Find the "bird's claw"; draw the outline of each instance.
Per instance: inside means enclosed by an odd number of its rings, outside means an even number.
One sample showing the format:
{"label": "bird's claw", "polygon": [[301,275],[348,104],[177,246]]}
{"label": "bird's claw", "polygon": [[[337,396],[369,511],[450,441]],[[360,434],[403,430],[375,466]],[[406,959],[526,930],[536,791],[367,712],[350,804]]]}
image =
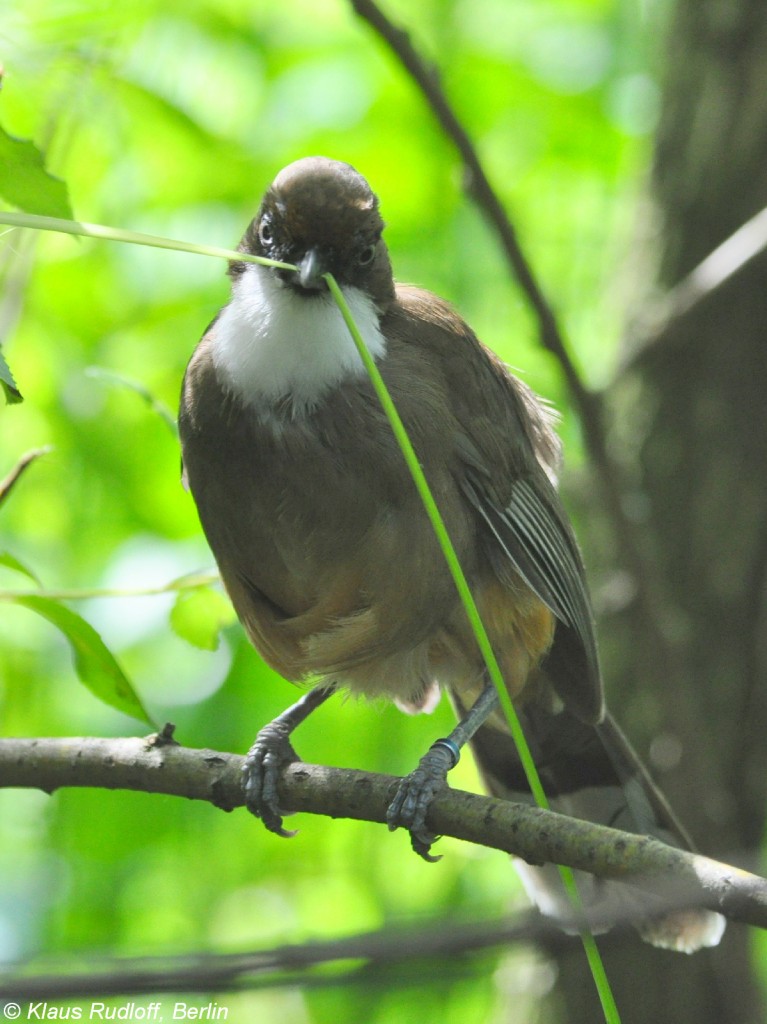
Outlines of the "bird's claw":
{"label": "bird's claw", "polygon": [[296,830],[286,830],[282,824],[283,818],[278,802],[277,784],[282,769],[287,765],[300,759],[289,741],[289,732],[277,721],[269,724],[261,730],[245,758],[242,771],[243,786],[247,808],[260,819],[269,831],[286,838],[294,837]]}
{"label": "bird's claw", "polygon": [[447,784],[447,773],[457,762],[457,754],[446,741],[437,741],[421,759],[417,768],[401,781],[387,812],[387,821],[390,832],[402,826],[410,831],[412,849],[426,861],[435,862],[442,858],[430,854],[430,848],[439,837],[426,828],[426,816],[433,799]]}

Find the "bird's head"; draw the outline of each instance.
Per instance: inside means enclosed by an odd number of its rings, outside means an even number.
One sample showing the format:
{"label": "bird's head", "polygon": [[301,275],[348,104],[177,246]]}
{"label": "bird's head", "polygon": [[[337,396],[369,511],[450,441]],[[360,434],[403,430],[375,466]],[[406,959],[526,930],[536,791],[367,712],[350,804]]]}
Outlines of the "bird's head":
{"label": "bird's head", "polygon": [[[283,283],[305,298],[326,294],[325,272],[331,272],[341,286],[352,286],[368,294],[380,308],[393,298],[393,283],[388,251],[382,237],[384,223],[379,213],[378,200],[363,177],[349,164],[321,157],[309,157],[292,163],[281,171],[267,191],[256,216],[249,226],[239,246],[240,251],[296,265],[298,272],[276,269],[272,270]],[[245,270],[246,262],[232,262],[229,273],[235,278]]]}

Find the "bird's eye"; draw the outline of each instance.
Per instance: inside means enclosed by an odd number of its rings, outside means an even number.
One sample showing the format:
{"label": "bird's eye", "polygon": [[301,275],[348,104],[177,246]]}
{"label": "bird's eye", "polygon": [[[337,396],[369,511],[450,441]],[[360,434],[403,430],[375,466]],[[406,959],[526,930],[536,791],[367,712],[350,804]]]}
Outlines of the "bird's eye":
{"label": "bird's eye", "polygon": [[372,244],[365,247],[360,253],[358,257],[358,264],[361,266],[368,266],[373,260],[376,253],[376,245]]}
{"label": "bird's eye", "polygon": [[261,220],[258,231],[259,242],[264,246],[270,246],[274,240],[274,229],[270,218],[265,216]]}

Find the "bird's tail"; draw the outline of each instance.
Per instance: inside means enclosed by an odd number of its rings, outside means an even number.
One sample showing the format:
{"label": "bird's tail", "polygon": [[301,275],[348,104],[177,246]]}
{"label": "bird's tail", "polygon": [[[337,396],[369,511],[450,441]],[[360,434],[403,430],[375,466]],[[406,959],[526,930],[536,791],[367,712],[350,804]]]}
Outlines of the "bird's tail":
{"label": "bird's tail", "polygon": [[[586,724],[564,710],[554,714],[529,704],[519,712],[522,726],[552,809],[571,816],[639,834],[648,834],[677,847],[692,849],[692,845],[664,797],[610,715],[597,725]],[[724,929],[724,917],[704,909],[663,909],[661,900],[637,888],[576,871],[580,897],[595,931],[606,930],[615,922],[628,919],[636,925],[643,939],[656,946],[686,952],[718,944]],[[485,723],[470,742],[487,790],[495,797],[530,802],[532,798],[512,737],[496,724]],[[572,909],[556,865],[530,865],[522,861],[514,861],[526,890],[543,914],[564,922],[573,918]]]}

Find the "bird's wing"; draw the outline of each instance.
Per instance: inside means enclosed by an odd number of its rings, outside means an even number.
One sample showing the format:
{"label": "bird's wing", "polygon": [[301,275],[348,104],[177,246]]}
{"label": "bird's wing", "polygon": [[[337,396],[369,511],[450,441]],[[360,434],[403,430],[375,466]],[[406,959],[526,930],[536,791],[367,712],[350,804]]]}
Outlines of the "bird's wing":
{"label": "bird's wing", "polygon": [[492,492],[483,487],[481,479],[468,470],[462,483],[464,493],[489,531],[491,558],[497,573],[503,580],[504,569],[511,566],[555,615],[559,623],[552,648],[547,657],[545,667],[557,692],[574,713],[589,721],[598,720],[603,714],[601,684],[593,621],[581,557],[556,493],[542,474],[540,478],[519,478],[512,483],[509,499],[501,506]]}
{"label": "bird's wing", "polygon": [[559,442],[554,431],[552,411],[490,351],[481,344],[467,325],[446,303],[418,289],[398,285],[398,305],[411,323],[411,331],[442,373],[444,391],[453,416],[456,472],[459,485],[481,522],[480,533],[497,577],[511,586],[517,573],[558,619],[554,641],[543,665],[555,688],[572,712],[587,721],[598,721],[603,714],[602,691],[592,614],[581,556],[567,516],[554,485],[559,455]]}

